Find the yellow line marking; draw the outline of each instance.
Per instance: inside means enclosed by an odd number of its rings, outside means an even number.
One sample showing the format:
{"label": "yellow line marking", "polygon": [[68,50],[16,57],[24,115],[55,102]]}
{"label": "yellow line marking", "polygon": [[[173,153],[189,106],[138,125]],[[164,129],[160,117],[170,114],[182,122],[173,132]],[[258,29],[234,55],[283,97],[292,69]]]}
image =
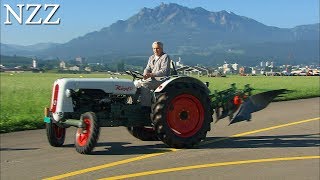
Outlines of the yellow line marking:
{"label": "yellow line marking", "polygon": [[320,117],[316,117],[318,118],[315,118],[304,120],[299,121],[285,124],[280,125],[276,126],[274,126],[267,128],[260,129],[256,130],[243,133],[237,134],[230,137],[238,137],[247,135],[261,132],[266,131],[267,131],[280,128],[289,126],[294,125],[295,125],[308,122],[316,120],[320,120]]}
{"label": "yellow line marking", "polygon": [[[51,177],[44,179],[47,180],[53,180],[60,179],[68,177],[86,173],[115,166],[124,164],[149,158],[165,154],[168,152],[164,152],[162,153],[154,153],[136,157],[118,161],[97,166],[84,169],[71,172]],[[209,144],[212,143],[229,139],[232,137],[238,137],[256,133],[270,130],[283,127],[299,124],[308,122],[316,120],[320,120],[320,117],[317,118],[309,119],[281,125],[271,127],[243,133],[233,135],[229,137],[221,138],[209,141],[205,141],[200,144],[201,145]],[[178,151],[181,149],[176,149],[173,148],[169,149],[172,152]]]}
{"label": "yellow line marking", "polygon": [[[111,167],[115,166],[132,162],[137,161],[144,159],[149,158],[156,156],[157,156],[167,153],[165,152],[161,153],[154,153],[145,155],[132,158],[127,159],[114,162],[98,166],[93,167],[80,170],[71,172],[70,173],[62,174],[60,175],[47,178],[44,180],[53,180],[60,179],[68,177],[73,176],[90,172],[95,171],[102,169]],[[173,152],[177,150],[173,148],[169,150]]]}
{"label": "yellow line marking", "polygon": [[152,175],[156,174],[172,172],[188,170],[195,169],[224,166],[235,165],[245,164],[256,163],[270,162],[281,161],[303,160],[308,159],[320,159],[320,156],[299,156],[297,157],[286,157],[278,158],[258,159],[248,160],[236,161],[226,162],[207,164],[197,165],[180,167],[163,169],[156,170],[130,174],[123,175],[110,177],[101,179],[99,180],[114,180],[130,178],[142,176]]}
{"label": "yellow line marking", "polygon": [[210,144],[215,142],[222,141],[228,139],[230,139],[232,137],[239,137],[243,136],[257,133],[267,131],[284,127],[300,124],[312,121],[319,120],[320,120],[320,117],[318,117],[316,118],[308,119],[294,122],[280,125],[270,127],[246,132],[233,135],[229,137],[221,138],[208,141],[205,141],[200,144],[201,145]]}

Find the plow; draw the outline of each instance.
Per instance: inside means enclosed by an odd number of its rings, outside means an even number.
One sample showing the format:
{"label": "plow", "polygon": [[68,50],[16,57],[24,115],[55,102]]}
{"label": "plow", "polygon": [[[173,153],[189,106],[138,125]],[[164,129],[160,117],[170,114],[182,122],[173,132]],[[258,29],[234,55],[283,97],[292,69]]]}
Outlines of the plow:
{"label": "plow", "polygon": [[251,114],[255,112],[259,111],[267,107],[268,104],[273,101],[276,97],[280,97],[281,94],[285,94],[289,92],[287,89],[281,89],[268,91],[258,94],[252,95],[253,88],[251,88],[249,84],[245,85],[242,90],[237,90],[236,85],[232,83],[230,88],[222,91],[215,91],[214,94],[209,95],[212,101],[211,106],[214,108],[216,117],[216,122],[228,116],[230,121],[229,125],[246,120],[249,121],[251,120]]}
{"label": "plow", "polygon": [[55,147],[63,146],[65,139],[67,129],[72,126],[77,127],[75,138],[75,147],[76,151],[82,154],[90,154],[96,146],[99,138],[101,127],[113,127],[124,126],[132,136],[144,141],[161,141],[169,147],[178,148],[190,148],[198,144],[206,138],[207,133],[215,123],[222,119],[229,119],[229,125],[245,121],[251,121],[251,114],[266,108],[273,99],[289,92],[285,89],[281,89],[268,91],[252,95],[253,88],[246,84],[243,89],[237,89],[235,84],[232,84],[230,88],[220,91],[214,91],[212,94],[209,89],[209,83],[204,83],[196,78],[185,76],[171,76],[165,79],[161,85],[152,92],[152,105],[149,112],[143,111],[141,109],[139,89],[136,85],[138,81],[142,81],[142,75],[137,72],[131,71],[126,72],[133,77],[134,80],[109,78],[66,78],[58,79],[54,82],[52,93],[51,106],[45,109],[45,114],[44,121],[46,124],[46,132],[49,144]]}

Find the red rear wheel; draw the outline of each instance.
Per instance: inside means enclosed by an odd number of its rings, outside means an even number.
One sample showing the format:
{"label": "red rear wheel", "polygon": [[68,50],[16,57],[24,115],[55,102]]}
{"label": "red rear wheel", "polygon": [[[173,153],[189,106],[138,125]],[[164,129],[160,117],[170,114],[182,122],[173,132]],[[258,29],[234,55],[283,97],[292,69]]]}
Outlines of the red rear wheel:
{"label": "red rear wheel", "polygon": [[197,133],[202,126],[204,119],[204,110],[203,106],[199,100],[194,96],[189,94],[181,94],[173,99],[171,102],[170,106],[168,107],[166,119],[169,126],[176,135],[182,137],[190,137]]}
{"label": "red rear wheel", "polygon": [[163,93],[157,94],[156,100],[152,108],[152,121],[156,132],[159,139],[169,146],[176,148],[188,148],[193,146],[205,138],[207,133],[210,129],[210,124],[212,121],[212,111],[210,102],[207,91],[201,86],[195,83],[181,82],[176,82],[167,87]]}

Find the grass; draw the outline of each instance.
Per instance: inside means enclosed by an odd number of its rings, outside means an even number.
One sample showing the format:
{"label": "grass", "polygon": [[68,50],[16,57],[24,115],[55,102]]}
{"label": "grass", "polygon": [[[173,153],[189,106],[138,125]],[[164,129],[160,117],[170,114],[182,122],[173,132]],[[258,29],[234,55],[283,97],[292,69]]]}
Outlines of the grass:
{"label": "grass", "polygon": [[42,74],[26,73],[8,74],[10,73],[1,73],[0,78],[1,78],[0,105],[0,133],[22,130],[40,128],[44,127],[43,118],[43,109],[50,106],[51,94],[53,82],[58,78],[65,77],[106,77],[106,75],[100,74],[89,75],[63,74],[52,74],[46,73]]}
{"label": "grass", "polygon": [[[1,73],[0,76],[1,89],[0,94],[0,133],[22,130],[42,128],[44,127],[43,118],[43,109],[50,106],[52,86],[53,82],[58,78],[65,77],[86,77],[91,78],[95,77],[104,78],[110,77],[104,74],[57,74],[45,73],[41,74],[27,73],[18,73],[14,74],[6,73]],[[210,90],[222,90],[230,87],[230,84],[236,83],[238,88],[242,89],[245,84],[250,84],[254,89],[253,94],[269,90],[285,88],[289,90],[294,90],[294,92],[287,94],[279,100],[288,100],[315,97],[319,97],[320,95],[319,77],[276,77],[254,76],[240,77],[242,76],[229,76],[225,78],[219,78],[199,77],[203,82],[208,81],[210,84]],[[119,76],[119,78],[131,78],[128,76]]]}
{"label": "grass", "polygon": [[222,90],[228,88],[232,83],[236,83],[237,88],[242,89],[246,84],[250,84],[251,87],[254,88],[253,94],[255,94],[266,91],[278,89],[285,89],[292,90],[293,92],[286,94],[281,98],[277,98],[277,100],[290,100],[307,98],[316,97],[320,97],[320,78],[316,76],[229,76],[225,78],[210,78],[206,77],[201,79],[203,82],[208,81],[210,84],[210,91],[217,90]]}

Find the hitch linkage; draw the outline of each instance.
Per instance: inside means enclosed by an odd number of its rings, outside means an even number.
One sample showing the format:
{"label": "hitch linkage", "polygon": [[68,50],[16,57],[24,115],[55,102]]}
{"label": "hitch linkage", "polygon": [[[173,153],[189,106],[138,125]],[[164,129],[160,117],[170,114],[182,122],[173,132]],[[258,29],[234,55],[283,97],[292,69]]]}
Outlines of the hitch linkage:
{"label": "hitch linkage", "polygon": [[240,106],[246,98],[252,95],[253,88],[251,88],[249,84],[245,85],[243,90],[238,90],[235,83],[233,83],[230,88],[220,91],[215,90],[213,94],[209,95],[209,96],[211,100],[211,107],[213,108],[216,115],[216,122],[228,116],[230,121],[233,117],[233,114],[238,110]]}

